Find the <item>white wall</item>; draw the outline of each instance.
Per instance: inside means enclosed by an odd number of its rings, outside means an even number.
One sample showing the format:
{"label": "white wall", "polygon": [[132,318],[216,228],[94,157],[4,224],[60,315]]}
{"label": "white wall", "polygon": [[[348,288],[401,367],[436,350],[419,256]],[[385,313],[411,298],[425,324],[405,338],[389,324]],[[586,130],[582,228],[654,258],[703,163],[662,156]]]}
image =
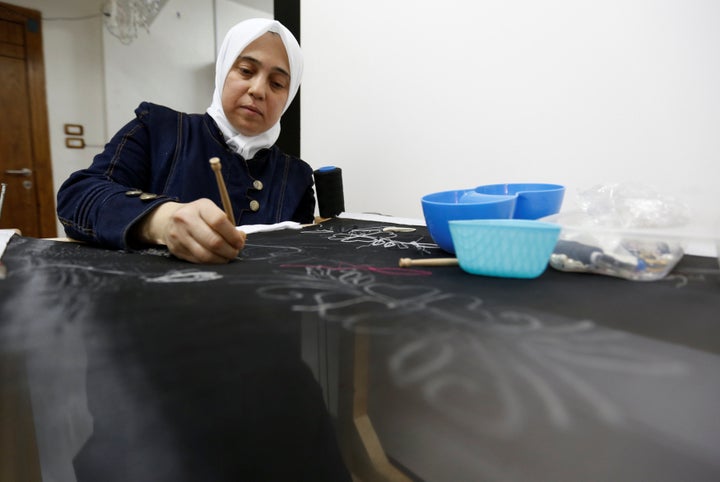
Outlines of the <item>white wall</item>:
{"label": "white wall", "polygon": [[204,112],[211,103],[214,86],[214,73],[216,50],[230,27],[241,20],[255,16],[272,17],[272,0],[263,0],[271,6],[268,13],[256,8],[257,0],[247,7],[238,1],[222,0],[169,0],[151,25],[148,32],[141,30],[137,38],[128,45],[122,43],[104,28],[103,32],[108,128],[111,135],[134,117],[134,110],[142,100],[165,105],[184,112]]}
{"label": "white wall", "polygon": [[[51,154],[55,191],[73,171],[88,166],[96,152],[94,148],[70,149],[65,146],[64,124],[79,124],[84,126],[84,139],[86,143],[102,142],[105,136],[105,117],[102,62],[103,56],[101,38],[102,21],[99,15],[100,10],[98,0],[10,0],[16,5],[37,10],[42,13],[43,43]],[[64,232],[58,222],[58,233]]]}
{"label": "white wall", "polygon": [[208,0],[170,0],[159,13],[147,31],[140,30],[137,39],[126,45],[103,29],[105,82],[108,128],[110,136],[134,117],[134,110],[140,102],[145,100],[189,112],[203,112],[210,102],[213,88],[214,28],[212,2]]}
{"label": "white wall", "polygon": [[[313,165],[335,164],[343,168],[346,210],[354,212],[377,212],[408,217],[422,217],[420,198],[426,193],[499,182],[555,182],[568,186],[568,208],[575,192],[599,183],[640,182],[681,197],[693,206],[697,189],[708,196],[717,192],[720,170],[720,2],[712,0],[516,0],[496,1],[364,0],[302,0],[302,44],[306,58],[302,97],[302,156]],[[711,209],[720,220],[720,202],[710,197]]]}
{"label": "white wall", "polygon": [[215,54],[219,51],[220,46],[228,30],[237,23],[243,19],[256,18],[273,18],[273,0],[216,0],[215,4],[216,14],[216,31]]}
{"label": "white wall", "polygon": [[[332,163],[343,167],[347,209],[421,218],[420,197],[425,193],[494,182],[545,181],[567,184],[570,193],[601,182],[632,181],[648,183],[691,200],[711,197],[720,178],[720,51],[720,3],[713,0],[624,0],[464,1],[394,0],[336,1],[302,0],[302,41],[306,62],[302,94],[302,156],[315,167]],[[203,111],[211,99],[213,52],[228,27],[241,18],[272,15],[272,0],[170,0],[151,27],[130,45],[122,45],[103,28],[100,16],[84,20],[44,20],[43,25],[52,158],[56,188],[73,171],[87,165],[110,135],[130,118],[138,102],[148,100],[191,111]],[[13,0],[15,4],[40,10],[45,18],[76,17],[99,13],[102,0]],[[75,151],[64,147],[63,123],[84,124],[88,149]],[[720,202],[709,198],[710,213],[719,218]]]}
{"label": "white wall", "polygon": [[[55,191],[72,172],[87,167],[113,134],[134,116],[133,111],[143,99],[190,112],[203,112],[210,103],[213,89],[215,49],[230,26],[243,19],[253,17],[272,17],[272,0],[169,0],[148,31],[140,30],[136,39],[126,46],[105,29],[101,13],[103,0],[9,0],[12,4],[41,11],[43,19],[43,38],[51,154]],[[63,127],[66,123],[83,125],[86,149],[70,149],[66,147]],[[58,233],[64,233],[58,222]]]}

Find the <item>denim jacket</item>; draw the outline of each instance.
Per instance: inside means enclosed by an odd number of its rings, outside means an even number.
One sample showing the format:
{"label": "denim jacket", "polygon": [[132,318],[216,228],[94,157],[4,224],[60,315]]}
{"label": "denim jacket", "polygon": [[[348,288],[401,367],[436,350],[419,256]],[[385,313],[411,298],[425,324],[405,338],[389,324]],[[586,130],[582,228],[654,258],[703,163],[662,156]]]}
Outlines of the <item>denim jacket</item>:
{"label": "denim jacket", "polygon": [[90,167],[73,173],[59,189],[57,201],[58,215],[68,237],[116,249],[130,249],[132,241],[129,236],[132,227],[155,207],[166,201],[188,202],[207,197],[222,206],[215,175],[209,164],[209,158],[218,157],[222,164],[222,174],[226,184],[237,224],[269,224],[289,220],[305,223],[312,222],[315,208],[312,168],[302,160],[285,154],[276,146],[262,150],[252,159],[246,160],[229,148],[214,121],[208,114],[187,114],[143,101],[135,111],[136,117],[120,130],[94,159]]}

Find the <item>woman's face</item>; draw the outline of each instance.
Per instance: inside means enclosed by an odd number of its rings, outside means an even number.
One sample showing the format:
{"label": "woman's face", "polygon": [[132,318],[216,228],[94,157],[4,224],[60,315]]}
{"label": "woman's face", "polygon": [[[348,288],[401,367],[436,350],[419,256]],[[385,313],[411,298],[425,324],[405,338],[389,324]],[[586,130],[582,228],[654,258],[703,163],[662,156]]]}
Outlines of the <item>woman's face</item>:
{"label": "woman's face", "polygon": [[290,74],[289,62],[285,48],[279,35],[267,32],[249,44],[240,54],[226,77],[221,98],[223,110],[228,120],[237,131],[246,136],[255,136],[268,130],[279,120],[289,96]]}

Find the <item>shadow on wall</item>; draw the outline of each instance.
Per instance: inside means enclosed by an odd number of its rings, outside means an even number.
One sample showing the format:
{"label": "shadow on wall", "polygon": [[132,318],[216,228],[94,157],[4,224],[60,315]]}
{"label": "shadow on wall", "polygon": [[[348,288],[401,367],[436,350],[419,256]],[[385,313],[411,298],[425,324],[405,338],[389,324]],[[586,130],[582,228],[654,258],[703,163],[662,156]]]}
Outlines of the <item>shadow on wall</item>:
{"label": "shadow on wall", "polygon": [[[202,113],[209,106],[212,101],[212,97],[214,90],[215,62],[211,63],[196,69],[192,73],[192,79],[189,79],[195,87],[195,91],[198,92],[198,109],[202,108]],[[204,99],[207,104],[203,107],[201,103]]]}

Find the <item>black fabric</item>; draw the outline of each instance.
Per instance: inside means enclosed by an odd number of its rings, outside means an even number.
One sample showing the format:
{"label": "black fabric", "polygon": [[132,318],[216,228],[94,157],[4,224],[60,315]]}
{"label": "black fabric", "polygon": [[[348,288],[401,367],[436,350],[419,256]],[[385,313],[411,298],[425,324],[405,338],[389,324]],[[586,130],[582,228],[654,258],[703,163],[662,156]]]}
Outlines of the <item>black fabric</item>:
{"label": "black fabric", "polygon": [[[422,480],[667,480],[685,475],[688,480],[711,480],[718,472],[714,408],[720,401],[720,387],[716,367],[720,350],[720,274],[717,259],[686,256],[668,278],[654,282],[635,282],[595,275],[547,271],[537,279],[521,280],[472,276],[457,267],[398,268],[399,257],[445,257],[421,226],[413,232],[392,232],[382,223],[336,219],[306,229],[251,234],[240,259],[223,266],[190,265],[159,250],[125,254],[84,245],[13,237],[3,259],[9,278],[0,282],[0,351],[24,352],[30,361],[40,353],[53,353],[63,330],[80,326],[86,357],[87,402],[95,427],[73,461],[79,480],[349,480],[321,387],[300,356],[300,326],[309,320],[338,335],[339,345],[329,337],[323,351],[340,350],[337,389],[342,404],[353,397],[356,336],[368,336],[369,414],[387,453]],[[33,391],[52,384],[57,372],[50,366],[34,370]],[[565,463],[585,458],[583,464]]]}

